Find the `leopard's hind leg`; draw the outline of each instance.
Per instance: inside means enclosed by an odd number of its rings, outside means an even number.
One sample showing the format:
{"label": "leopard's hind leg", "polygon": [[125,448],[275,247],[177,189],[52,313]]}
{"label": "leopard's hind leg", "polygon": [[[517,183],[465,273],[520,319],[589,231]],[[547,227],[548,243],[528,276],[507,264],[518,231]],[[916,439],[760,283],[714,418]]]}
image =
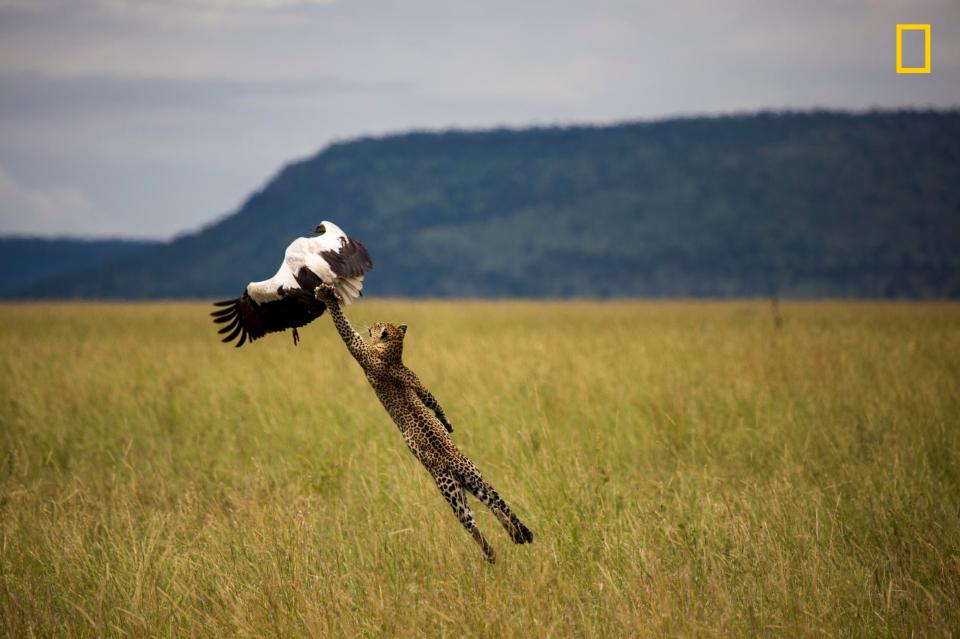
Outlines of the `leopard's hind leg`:
{"label": "leopard's hind leg", "polygon": [[529,543],[533,541],[533,534],[516,516],[500,497],[490,484],[484,481],[476,467],[464,457],[465,467],[461,472],[463,483],[466,488],[492,511],[508,533],[513,541],[518,544]]}
{"label": "leopard's hind leg", "polygon": [[451,506],[458,519],[480,546],[487,561],[494,564],[496,557],[494,551],[477,527],[467,501],[464,487],[460,480],[452,473],[444,473],[435,476],[436,483],[444,497]]}

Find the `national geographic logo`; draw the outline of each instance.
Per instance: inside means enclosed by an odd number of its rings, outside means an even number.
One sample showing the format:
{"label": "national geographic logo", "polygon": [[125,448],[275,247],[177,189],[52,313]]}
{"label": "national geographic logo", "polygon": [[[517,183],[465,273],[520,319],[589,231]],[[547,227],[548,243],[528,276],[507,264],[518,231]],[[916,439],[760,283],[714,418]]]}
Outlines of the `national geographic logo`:
{"label": "national geographic logo", "polygon": [[[931,24],[896,24],[896,74],[931,74]],[[913,36],[919,34],[923,39],[923,53],[922,66],[904,66],[903,44],[905,32]],[[909,62],[915,63],[914,59]]]}

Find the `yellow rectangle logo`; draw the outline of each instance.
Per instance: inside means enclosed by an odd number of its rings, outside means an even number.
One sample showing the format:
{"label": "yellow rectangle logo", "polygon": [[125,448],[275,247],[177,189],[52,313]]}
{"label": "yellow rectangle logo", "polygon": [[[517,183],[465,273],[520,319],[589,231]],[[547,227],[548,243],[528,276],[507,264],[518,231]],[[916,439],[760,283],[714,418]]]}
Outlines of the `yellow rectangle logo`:
{"label": "yellow rectangle logo", "polygon": [[[931,24],[896,24],[896,73],[901,74],[927,74],[931,73]],[[902,51],[903,31],[921,31],[924,35],[924,66],[920,67],[903,67]]]}

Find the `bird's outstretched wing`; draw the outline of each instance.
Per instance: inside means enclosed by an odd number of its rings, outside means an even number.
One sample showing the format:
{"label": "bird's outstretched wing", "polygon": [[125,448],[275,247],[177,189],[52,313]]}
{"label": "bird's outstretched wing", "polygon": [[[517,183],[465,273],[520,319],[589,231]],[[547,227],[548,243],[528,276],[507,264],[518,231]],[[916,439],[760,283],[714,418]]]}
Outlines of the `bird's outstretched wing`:
{"label": "bird's outstretched wing", "polygon": [[217,332],[226,336],[221,340],[228,343],[237,340],[236,347],[240,347],[247,341],[253,341],[269,333],[283,331],[289,328],[294,329],[294,344],[298,342],[297,328],[304,326],[320,316],[327,307],[304,291],[296,290],[278,300],[262,303],[255,302],[245,290],[242,296],[236,299],[215,302],[213,306],[222,307],[211,313],[215,323],[226,325]]}

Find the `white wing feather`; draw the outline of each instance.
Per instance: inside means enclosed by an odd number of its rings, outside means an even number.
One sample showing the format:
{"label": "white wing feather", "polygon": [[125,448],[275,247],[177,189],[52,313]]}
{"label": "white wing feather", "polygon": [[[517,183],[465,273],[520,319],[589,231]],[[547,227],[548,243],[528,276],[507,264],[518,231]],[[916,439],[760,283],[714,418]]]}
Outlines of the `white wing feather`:
{"label": "white wing feather", "polygon": [[280,265],[280,267],[275,275],[267,280],[249,283],[246,289],[251,298],[259,304],[279,300],[281,297],[277,292],[281,286],[288,288],[296,288],[299,286],[295,278],[286,261]]}

